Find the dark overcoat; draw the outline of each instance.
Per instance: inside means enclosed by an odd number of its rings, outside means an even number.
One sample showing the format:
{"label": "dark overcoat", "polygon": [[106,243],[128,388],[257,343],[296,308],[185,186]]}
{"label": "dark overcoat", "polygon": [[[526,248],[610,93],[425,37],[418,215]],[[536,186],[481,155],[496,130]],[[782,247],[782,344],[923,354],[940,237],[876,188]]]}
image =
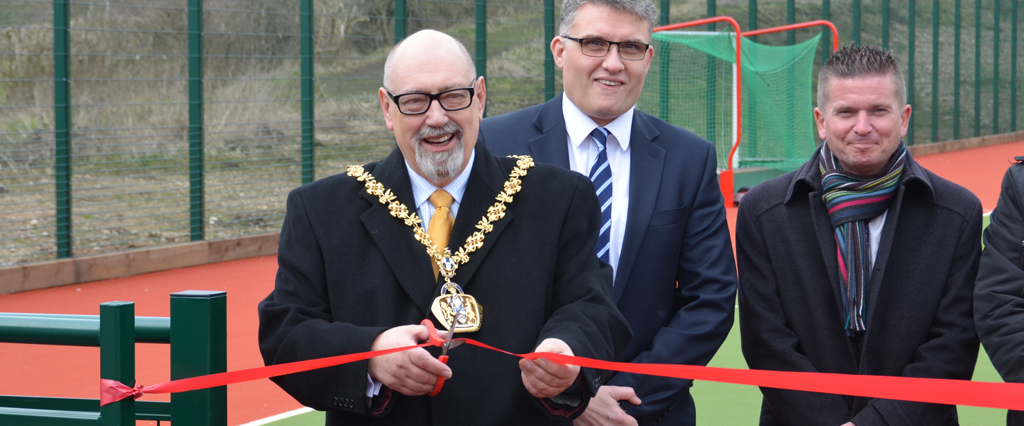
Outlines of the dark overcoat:
{"label": "dark overcoat", "polygon": [[[739,271],[739,316],[743,353],[751,369],[958,379],[970,380],[979,350],[972,315],[972,292],[980,253],[981,207],[977,198],[967,190],[924,169],[908,155],[902,177],[886,216],[867,292],[866,331],[860,339],[847,337],[843,324],[836,241],[824,203],[816,153],[802,168],[758,185],[742,199],[737,218],[737,252]],[[952,406],[761,388],[764,397],[760,425],[840,425],[850,420],[858,426],[886,425],[957,426],[956,408]]]}
{"label": "dark overcoat", "polygon": [[[1004,175],[997,207],[991,212],[990,223],[984,232],[984,250],[981,257],[975,291],[975,319],[978,333],[992,363],[1006,382],[1024,382],[1024,201],[1022,197],[1024,186],[1024,157],[1017,157],[1018,162],[1009,168]],[[1024,412],[1010,411],[1006,423],[1010,426],[1024,426]]]}
{"label": "dark overcoat", "polygon": [[[289,194],[278,254],[279,268],[273,292],[259,305],[261,349],[266,365],[367,351],[376,336],[387,328],[417,323],[432,316],[429,307],[444,280],[435,282],[426,249],[414,239],[412,229],[394,216],[354,178],[341,173],[298,188]],[[585,177],[546,165],[536,165],[522,179],[522,189],[506,207],[505,217],[494,223],[481,248],[470,255],[469,262],[460,266],[454,280],[483,306],[483,326],[478,332],[459,334],[514,353],[529,353],[546,337],[560,338],[579,356],[608,360],[618,357],[630,339],[629,327],[612,303],[610,267],[601,264],[594,253],[600,216],[592,184]],[[275,382],[304,405],[327,412],[327,425],[544,425],[576,417],[608,374],[583,368],[581,375],[584,405],[574,412],[551,412],[525,390],[516,358],[465,344],[449,352],[453,375],[438,396],[406,396],[385,390],[371,401],[366,397],[367,361],[275,378]],[[475,159],[448,246],[455,252],[475,230],[507,180],[516,160],[496,158],[478,143]],[[397,148],[385,160],[365,166],[384,187],[392,190],[398,200],[415,211],[411,184],[402,155]]]}

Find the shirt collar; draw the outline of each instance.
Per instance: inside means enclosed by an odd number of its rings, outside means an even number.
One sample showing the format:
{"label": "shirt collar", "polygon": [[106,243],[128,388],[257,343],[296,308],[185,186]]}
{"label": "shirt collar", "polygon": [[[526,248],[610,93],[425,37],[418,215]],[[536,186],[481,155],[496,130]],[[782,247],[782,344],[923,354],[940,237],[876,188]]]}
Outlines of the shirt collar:
{"label": "shirt collar", "polygon": [[[475,150],[473,150],[466,168],[451,182],[442,188],[438,187],[414,171],[410,164],[406,160],[405,162],[411,181],[415,203],[417,209],[438,189],[443,189],[449,193],[453,198],[453,204],[460,204],[467,186],[468,179],[475,159]],[[454,217],[455,209],[452,209]]]}
{"label": "shirt collar", "polygon": [[[578,147],[598,125],[594,120],[584,113],[569,99],[564,91],[562,106],[568,136],[574,147]],[[635,106],[631,108],[604,127],[614,136],[620,148],[624,151],[629,148],[631,127]]]}

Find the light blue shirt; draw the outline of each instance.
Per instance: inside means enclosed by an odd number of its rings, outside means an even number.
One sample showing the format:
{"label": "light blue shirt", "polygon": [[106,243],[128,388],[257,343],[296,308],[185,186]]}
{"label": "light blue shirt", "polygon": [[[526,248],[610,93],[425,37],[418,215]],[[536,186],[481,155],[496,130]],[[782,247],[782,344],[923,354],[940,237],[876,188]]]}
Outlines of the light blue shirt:
{"label": "light blue shirt", "polygon": [[[419,216],[423,222],[420,226],[427,227],[436,209],[429,201],[429,197],[438,189],[444,189],[454,198],[450,210],[451,216],[455,218],[464,195],[468,180],[475,158],[475,149],[471,154],[468,164],[462,172],[451,182],[443,188],[439,188],[415,171],[407,161],[405,162],[410,179],[417,211]],[[367,379],[366,395],[371,398],[379,393],[383,383],[372,378],[368,372]]]}

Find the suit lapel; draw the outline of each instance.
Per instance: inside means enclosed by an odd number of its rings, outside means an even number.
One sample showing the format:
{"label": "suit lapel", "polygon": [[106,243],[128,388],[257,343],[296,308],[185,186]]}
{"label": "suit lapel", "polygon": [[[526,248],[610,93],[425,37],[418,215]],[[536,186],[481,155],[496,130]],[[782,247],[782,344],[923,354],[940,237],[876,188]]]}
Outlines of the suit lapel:
{"label": "suit lapel", "polygon": [[[415,240],[413,230],[401,220],[391,216],[389,208],[379,202],[378,198],[366,192],[365,187],[359,195],[372,206],[361,215],[362,223],[383,254],[402,288],[426,316],[433,297],[432,268],[425,247]],[[377,181],[396,195],[397,200],[414,212],[416,208],[409,176],[401,152],[396,148],[387,158],[376,165],[371,172]]]}
{"label": "suit lapel", "polygon": [[562,96],[560,95],[542,106],[533,122],[540,135],[529,140],[529,152],[536,162],[556,165],[569,170],[569,152],[567,144],[567,133],[562,110]]}
{"label": "suit lapel", "polygon": [[665,151],[653,143],[660,133],[642,117],[638,111],[634,111],[630,140],[630,176],[629,201],[626,226],[617,269],[614,290],[615,302],[621,298],[636,260],[643,237],[646,233],[653,212],[663,173]]}
{"label": "suit lapel", "polygon": [[[495,197],[502,191],[511,169],[506,171],[501,164],[481,143],[475,147],[476,157],[456,219],[448,246],[453,254],[465,245],[466,239],[479,230],[475,227],[487,213],[488,208],[496,202]],[[469,262],[459,266],[453,281],[460,284],[467,293],[472,293],[467,287],[483,260],[489,253],[505,228],[512,222],[516,196],[513,196],[514,202],[505,204],[508,208],[503,218],[491,223],[493,227],[492,232],[486,233],[483,246],[469,255]],[[528,174],[523,178],[524,186],[533,184]],[[436,290],[440,292],[440,284]]]}

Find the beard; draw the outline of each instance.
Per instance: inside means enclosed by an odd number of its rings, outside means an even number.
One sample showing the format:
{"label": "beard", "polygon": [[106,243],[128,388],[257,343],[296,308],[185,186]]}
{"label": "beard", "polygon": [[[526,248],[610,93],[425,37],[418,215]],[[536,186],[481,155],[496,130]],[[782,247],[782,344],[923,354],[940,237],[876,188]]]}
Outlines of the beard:
{"label": "beard", "polygon": [[[417,164],[424,177],[435,184],[447,181],[455,177],[461,171],[464,158],[464,146],[462,140],[463,133],[461,127],[453,122],[449,122],[441,128],[425,126],[419,130],[413,139]],[[451,133],[454,140],[453,146],[444,151],[436,152],[425,150],[423,139],[435,137]]]}

